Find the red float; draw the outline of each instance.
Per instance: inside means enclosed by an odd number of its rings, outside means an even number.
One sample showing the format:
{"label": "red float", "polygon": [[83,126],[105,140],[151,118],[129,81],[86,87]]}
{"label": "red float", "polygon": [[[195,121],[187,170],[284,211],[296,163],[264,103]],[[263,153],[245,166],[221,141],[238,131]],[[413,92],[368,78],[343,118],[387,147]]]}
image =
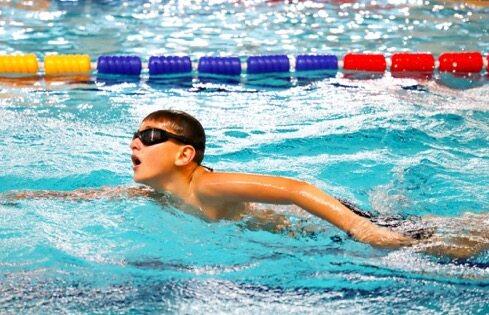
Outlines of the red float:
{"label": "red float", "polygon": [[432,72],[435,67],[435,60],[433,56],[429,53],[394,53],[391,58],[391,67],[390,69],[392,73],[397,72]]}
{"label": "red float", "polygon": [[476,73],[481,71],[483,67],[483,60],[481,52],[448,52],[446,53],[442,53],[439,57],[439,71],[443,72],[466,73]]}
{"label": "red float", "polygon": [[373,72],[384,72],[386,69],[386,62],[385,57],[381,54],[373,54],[353,53],[349,53],[344,56],[343,61],[343,69],[348,70],[366,71]]}

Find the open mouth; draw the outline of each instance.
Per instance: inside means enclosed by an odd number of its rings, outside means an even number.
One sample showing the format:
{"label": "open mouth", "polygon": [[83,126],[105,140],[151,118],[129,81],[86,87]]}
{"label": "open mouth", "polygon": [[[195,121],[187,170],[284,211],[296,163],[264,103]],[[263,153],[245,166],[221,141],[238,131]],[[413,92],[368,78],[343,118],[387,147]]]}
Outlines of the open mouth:
{"label": "open mouth", "polygon": [[141,164],[141,160],[137,157],[134,155],[132,155],[131,158],[133,165],[133,166],[137,166]]}

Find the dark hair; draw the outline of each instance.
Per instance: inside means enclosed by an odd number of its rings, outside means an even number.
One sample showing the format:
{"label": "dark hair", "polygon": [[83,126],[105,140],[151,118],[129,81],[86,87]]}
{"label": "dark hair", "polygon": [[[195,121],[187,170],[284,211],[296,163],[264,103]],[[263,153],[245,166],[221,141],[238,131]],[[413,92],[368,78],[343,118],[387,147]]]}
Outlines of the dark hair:
{"label": "dark hair", "polygon": [[171,132],[189,139],[191,145],[195,148],[196,152],[195,156],[193,160],[199,165],[200,165],[204,157],[206,138],[204,128],[198,120],[189,114],[182,111],[170,110],[159,110],[151,113],[142,120],[145,121],[151,121],[168,123],[168,127],[171,128]]}

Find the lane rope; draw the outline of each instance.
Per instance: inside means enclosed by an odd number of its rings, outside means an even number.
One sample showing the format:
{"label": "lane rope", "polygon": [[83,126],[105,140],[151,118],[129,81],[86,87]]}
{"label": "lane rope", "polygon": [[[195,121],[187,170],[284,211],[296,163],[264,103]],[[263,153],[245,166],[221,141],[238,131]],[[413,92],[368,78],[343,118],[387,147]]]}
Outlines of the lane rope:
{"label": "lane rope", "polygon": [[436,58],[430,53],[420,52],[405,52],[395,53],[388,57],[379,53],[346,53],[341,60],[336,55],[299,55],[294,57],[285,55],[274,55],[252,56],[247,57],[245,61],[238,57],[213,57],[205,56],[193,61],[189,56],[151,56],[146,64],[139,56],[129,55],[122,55],[118,56],[104,55],[97,58],[97,62],[93,62],[87,54],[58,55],[54,54],[46,55],[43,62],[39,62],[34,54],[14,55],[0,55],[0,76],[11,75],[34,75],[57,76],[76,74],[92,74],[94,69],[99,74],[113,74],[135,76],[140,76],[143,71],[148,72],[150,76],[173,74],[182,74],[196,72],[200,74],[214,74],[228,76],[239,76],[243,74],[257,74],[320,71],[364,72],[381,74],[390,71],[393,77],[400,76],[407,73],[418,73],[429,74],[437,71],[458,74],[466,74],[479,73],[485,70],[489,72],[489,56],[476,51],[469,52],[444,52]]}

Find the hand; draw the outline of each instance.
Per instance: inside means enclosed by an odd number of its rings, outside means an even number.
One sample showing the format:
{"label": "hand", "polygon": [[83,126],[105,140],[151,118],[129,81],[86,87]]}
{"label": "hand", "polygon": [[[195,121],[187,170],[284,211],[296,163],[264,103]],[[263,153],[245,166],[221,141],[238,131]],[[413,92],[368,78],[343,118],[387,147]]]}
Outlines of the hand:
{"label": "hand", "polygon": [[350,233],[353,237],[362,242],[369,244],[373,246],[387,248],[398,248],[404,246],[409,246],[413,245],[416,241],[399,233],[383,227],[380,227],[365,219],[363,219],[356,223],[352,229],[351,227]]}

